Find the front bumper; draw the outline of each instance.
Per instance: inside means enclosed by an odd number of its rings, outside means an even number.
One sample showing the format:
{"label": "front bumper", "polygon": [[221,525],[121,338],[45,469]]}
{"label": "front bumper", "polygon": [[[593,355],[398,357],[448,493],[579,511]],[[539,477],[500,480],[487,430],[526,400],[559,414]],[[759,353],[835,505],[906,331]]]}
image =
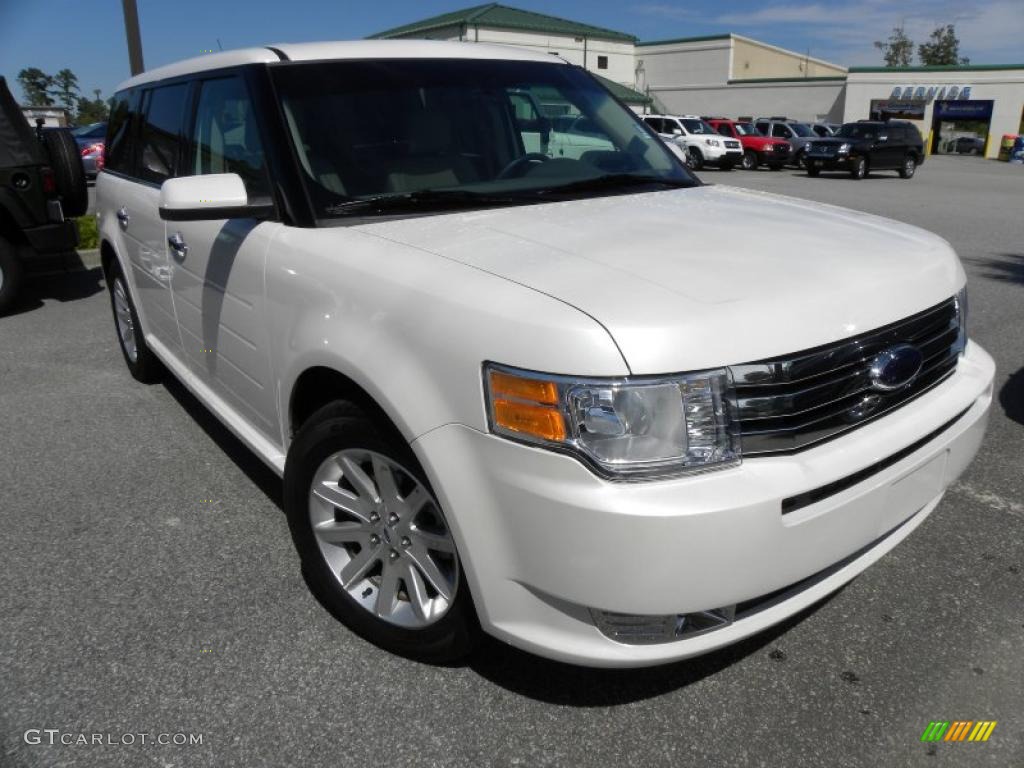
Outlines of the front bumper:
{"label": "front bumper", "polygon": [[807,166],[828,171],[834,170],[847,171],[852,170],[860,155],[846,154],[844,155],[831,155],[827,156],[817,155],[807,155],[806,160]]}
{"label": "front bumper", "polygon": [[[886,417],[822,445],[792,456],[751,459],[734,468],[662,481],[617,484],[600,479],[573,458],[521,445],[459,425],[448,425],[427,433],[412,443],[449,518],[483,629],[499,638],[537,654],[577,664],[614,667],[651,665],[689,657],[738,641],[796,613],[846,583],[902,540],[935,508],[944,491],[971,461],[981,442],[992,397],[993,361],[983,349],[972,342],[953,377]],[[691,638],[649,645],[632,645],[611,639],[596,627],[591,610],[644,615],[685,614],[745,603],[802,582],[806,585],[723,627]],[[846,478],[909,446],[953,419],[953,424],[913,452],[854,485],[783,516],[781,501]]]}

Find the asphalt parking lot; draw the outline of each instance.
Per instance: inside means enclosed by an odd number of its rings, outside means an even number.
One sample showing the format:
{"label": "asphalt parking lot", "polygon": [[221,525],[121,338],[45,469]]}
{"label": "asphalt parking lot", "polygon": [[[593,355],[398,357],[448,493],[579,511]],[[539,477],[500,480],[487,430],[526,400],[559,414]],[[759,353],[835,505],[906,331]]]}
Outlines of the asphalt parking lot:
{"label": "asphalt parking lot", "polygon": [[[0,319],[0,523],[4,563],[0,571],[0,766],[611,766],[1023,766],[1024,754],[1024,266],[1020,203],[1024,196],[1023,169],[971,158],[931,158],[910,182],[887,173],[858,182],[839,176],[811,179],[796,172],[701,172],[705,180],[800,196],[889,216],[934,230],[952,241],[971,277],[971,335],[994,355],[999,369],[989,431],[978,458],[929,519],[898,548],[839,593],[766,634],[709,656],[662,668],[618,672],[586,670],[548,662],[489,641],[466,666],[430,667],[390,656],[346,631],[311,597],[302,580],[281,507],[277,480],[173,380],[146,388],[130,379],[116,345],[105,288],[96,269],[38,281],[18,313]],[[104,744],[26,744],[28,729],[91,734],[201,734],[202,745]],[[919,736],[931,720],[997,720],[989,742],[922,744]]]}

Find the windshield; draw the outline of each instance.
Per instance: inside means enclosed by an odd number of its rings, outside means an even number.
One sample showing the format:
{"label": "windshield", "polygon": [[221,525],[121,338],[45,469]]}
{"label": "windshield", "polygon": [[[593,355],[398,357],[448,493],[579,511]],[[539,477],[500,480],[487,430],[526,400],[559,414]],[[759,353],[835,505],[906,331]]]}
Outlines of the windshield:
{"label": "windshield", "polygon": [[681,121],[689,133],[697,135],[708,134],[716,134],[716,131],[705,121],[697,119],[682,119]]}
{"label": "windshield", "polygon": [[104,138],[106,131],[106,123],[94,123],[71,130],[73,136],[84,139],[91,138]]}
{"label": "windshield", "polygon": [[835,135],[839,137],[865,139],[874,139],[877,135],[877,127],[869,124],[849,123],[851,124],[844,124]]}
{"label": "windshield", "polygon": [[751,123],[735,123],[735,128],[738,135],[743,136],[759,136],[761,135]]}
{"label": "windshield", "polygon": [[400,197],[403,201],[442,201],[451,207],[474,204],[516,204],[562,188],[566,195],[613,194],[616,188],[652,182],[675,186],[699,184],[651,131],[619,104],[586,71],[557,62],[451,59],[396,59],[281,64],[272,68],[283,113],[317,218],[324,219],[368,210],[358,202]]}
{"label": "windshield", "polygon": [[790,123],[789,126],[798,137],[815,137],[816,135],[811,129],[810,127],[805,124],[797,123]]}

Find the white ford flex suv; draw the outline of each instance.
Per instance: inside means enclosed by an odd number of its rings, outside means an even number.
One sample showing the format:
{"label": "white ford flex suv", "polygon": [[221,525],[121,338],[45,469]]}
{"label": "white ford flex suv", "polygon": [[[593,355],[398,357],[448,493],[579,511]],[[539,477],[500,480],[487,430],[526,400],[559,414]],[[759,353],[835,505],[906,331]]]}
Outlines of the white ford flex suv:
{"label": "white ford flex suv", "polygon": [[[698,182],[657,136],[585,71],[546,55],[466,43],[371,41],[288,45],[218,53],[154,70],[124,82],[115,98],[97,191],[102,257],[122,353],[133,377],[151,383],[167,370],[283,479],[286,513],[304,573],[323,604],[352,630],[395,653],[444,661],[467,654],[482,631],[537,654],[590,666],[640,666],[681,659],[737,641],[782,620],[836,590],[905,538],[930,514],[980,446],[992,394],[993,360],[967,337],[965,273],[949,244],[928,232],[866,214]],[[516,110],[524,92],[552,119],[584,118],[590,147],[553,155],[548,120]]]}

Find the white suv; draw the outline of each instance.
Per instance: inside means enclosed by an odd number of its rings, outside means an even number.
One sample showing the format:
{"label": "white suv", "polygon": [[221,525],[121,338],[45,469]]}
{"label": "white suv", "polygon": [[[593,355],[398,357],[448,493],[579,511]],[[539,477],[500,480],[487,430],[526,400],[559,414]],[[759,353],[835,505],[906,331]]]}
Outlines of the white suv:
{"label": "white suv", "polygon": [[[632,667],[680,659],[736,641],[796,613],[845,583],[897,544],[927,517],[979,448],[992,396],[993,362],[966,334],[965,273],[948,243],[920,229],[833,207],[699,183],[651,131],[585,71],[550,57],[507,48],[439,42],[369,41],[287,45],[219,53],[154,70],[123,83],[113,101],[106,165],[97,182],[101,250],[121,349],[131,374],[149,383],[168,370],[283,479],[285,509],[304,572],[324,605],[356,632],[395,652],[426,659],[451,659],[469,652],[481,629],[523,649],[580,664]],[[548,115],[583,115],[595,147],[570,158],[527,149],[524,135],[536,130],[511,101],[527,91]]]}
{"label": "white suv", "polygon": [[739,140],[724,137],[702,118],[695,115],[674,116],[668,115],[644,115],[642,119],[666,141],[680,146],[686,154],[687,165],[694,170],[699,170],[706,164],[713,165],[723,170],[730,170],[743,161],[743,150]]}

